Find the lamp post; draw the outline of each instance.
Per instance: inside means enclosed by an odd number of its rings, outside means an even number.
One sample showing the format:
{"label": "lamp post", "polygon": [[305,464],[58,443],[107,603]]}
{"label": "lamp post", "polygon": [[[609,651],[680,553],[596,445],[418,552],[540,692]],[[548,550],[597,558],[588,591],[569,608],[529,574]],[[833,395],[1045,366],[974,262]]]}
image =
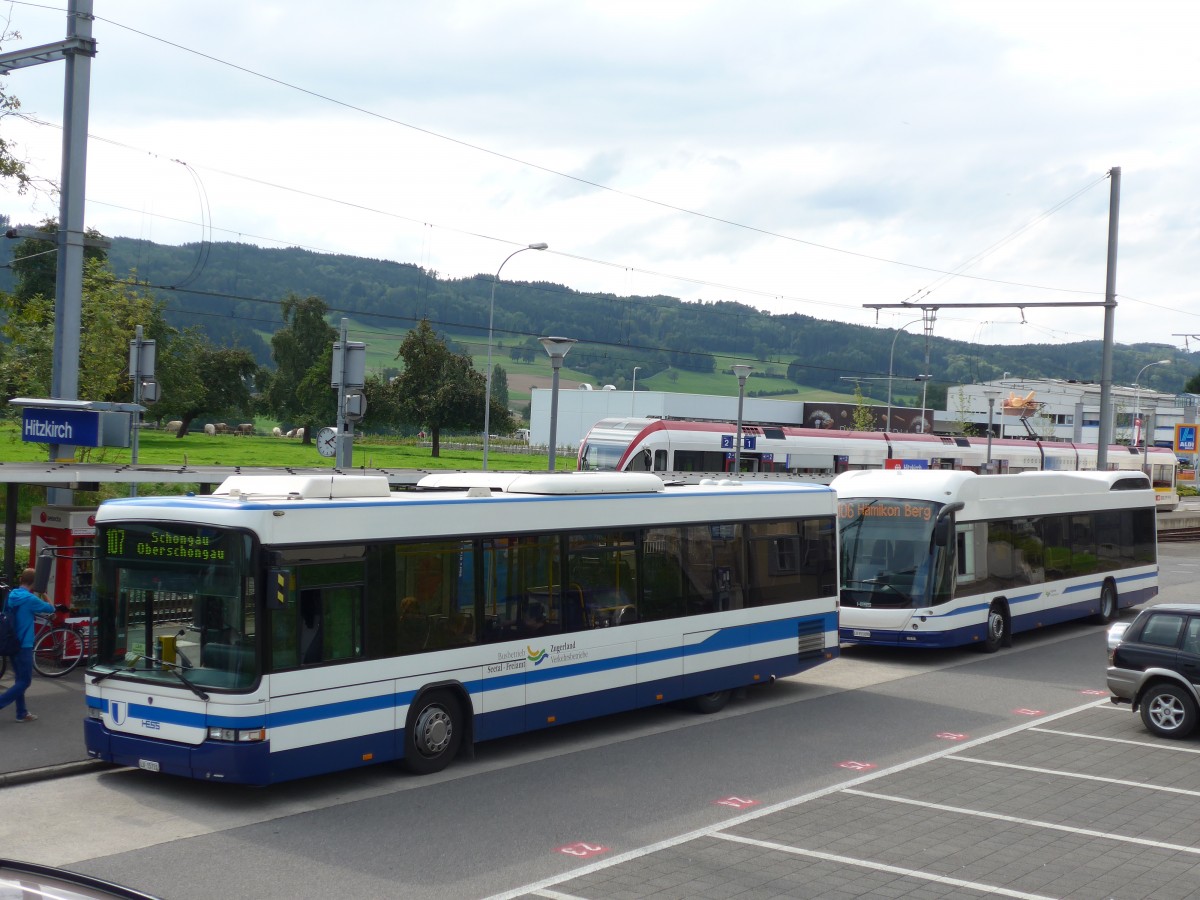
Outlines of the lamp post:
{"label": "lamp post", "polygon": [[743,364],[732,365],[732,370],[738,379],[739,387],[736,434],[735,438],[734,473],[740,473],[740,459],[742,443],[742,425],[744,394],[746,380],[752,370],[751,366]]}
{"label": "lamp post", "polygon": [[904,324],[896,329],[896,333],[893,339],[889,356],[888,394],[887,405],[887,412],[885,430],[887,432],[891,432],[892,390],[892,377],[895,345],[899,335],[906,328],[910,325],[924,320],[918,319]]}
{"label": "lamp post", "polygon": [[633,366],[633,374],[631,394],[631,416],[636,414],[636,401],[635,399],[637,374],[641,367],[639,366]]}
{"label": "lamp post", "polygon": [[[1142,375],[1149,368],[1156,365],[1168,365],[1173,361],[1169,359],[1158,360],[1142,367],[1135,379],[1134,385],[1136,389],[1135,402],[1135,414],[1137,422],[1141,423],[1140,394],[1140,380]],[[1143,448],[1143,470],[1148,475],[1148,440],[1144,424],[1140,424],[1140,429]]]}
{"label": "lamp post", "polygon": [[1003,393],[1000,389],[994,388],[986,388],[984,394],[988,403],[988,428],[987,451],[987,468],[990,473],[992,462],[992,447],[994,415],[994,406],[996,401]]}
{"label": "lamp post", "polygon": [[557,419],[558,405],[559,375],[563,359],[577,340],[563,337],[543,337],[539,339],[551,359],[553,373],[552,380],[552,387],[549,442],[549,471],[555,471],[556,463]]}
{"label": "lamp post", "polygon": [[548,244],[540,242],[530,244],[509,254],[496,271],[491,289],[491,296],[489,306],[489,317],[485,398],[485,407],[482,468],[485,472],[488,468],[488,461],[490,438],[490,406],[492,382],[492,352],[495,290],[501,271],[506,263],[514,256],[526,250],[544,250],[548,248]]}

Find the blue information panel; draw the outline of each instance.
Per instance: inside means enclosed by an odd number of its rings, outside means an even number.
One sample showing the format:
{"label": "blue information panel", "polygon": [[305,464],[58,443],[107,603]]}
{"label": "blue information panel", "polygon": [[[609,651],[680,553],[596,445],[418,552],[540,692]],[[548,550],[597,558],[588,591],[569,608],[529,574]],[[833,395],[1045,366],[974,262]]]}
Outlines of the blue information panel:
{"label": "blue information panel", "polygon": [[99,412],[92,410],[53,409],[25,407],[23,411],[22,428],[22,441],[29,442],[99,447]]}
{"label": "blue information panel", "polygon": [[[725,434],[721,436],[721,449],[733,449],[736,441],[736,435],[732,434]],[[742,450],[754,450],[756,447],[756,436],[743,434],[742,437]]]}

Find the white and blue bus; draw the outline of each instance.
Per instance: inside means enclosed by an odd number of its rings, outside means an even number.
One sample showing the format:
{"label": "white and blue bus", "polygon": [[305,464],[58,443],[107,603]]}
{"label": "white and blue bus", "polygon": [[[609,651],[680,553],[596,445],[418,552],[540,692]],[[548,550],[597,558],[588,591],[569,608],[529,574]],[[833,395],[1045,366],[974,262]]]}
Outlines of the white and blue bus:
{"label": "white and blue bus", "polygon": [[733,690],[801,672],[837,655],[836,497],[826,485],[716,483],[671,487],[649,473],[481,473],[428,475],[414,492],[391,493],[385,479],[371,476],[233,476],[212,495],[106,501],[96,514],[95,655],[86,675],[88,754],[95,759],[193,778],[264,784],[396,759],[417,774],[438,771],[475,742],[638,707],[683,701],[703,712],[720,710]]}
{"label": "white and blue bus", "polygon": [[840,632],[844,642],[928,648],[975,644],[990,652],[1010,642],[1013,633],[1088,616],[1100,623],[1111,621],[1120,608],[1141,604],[1158,594],[1154,492],[1145,474],[1125,472],[1027,473],[997,476],[955,471],[882,470],[844,473],[831,482],[839,499],[841,601]]}

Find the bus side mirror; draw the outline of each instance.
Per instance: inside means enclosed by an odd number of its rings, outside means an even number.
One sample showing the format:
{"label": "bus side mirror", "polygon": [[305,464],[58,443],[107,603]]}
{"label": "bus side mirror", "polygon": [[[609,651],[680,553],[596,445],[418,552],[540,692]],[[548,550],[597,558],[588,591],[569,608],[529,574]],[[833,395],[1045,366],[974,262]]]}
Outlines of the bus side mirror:
{"label": "bus side mirror", "polygon": [[962,501],[948,504],[941,509],[935,522],[933,532],[933,544],[938,547],[946,547],[951,539],[953,524],[953,514],[964,507]]}
{"label": "bus side mirror", "polygon": [[49,550],[43,550],[37,560],[35,568],[35,581],[32,589],[34,593],[40,594],[44,594],[48,587],[54,561],[53,551]]}

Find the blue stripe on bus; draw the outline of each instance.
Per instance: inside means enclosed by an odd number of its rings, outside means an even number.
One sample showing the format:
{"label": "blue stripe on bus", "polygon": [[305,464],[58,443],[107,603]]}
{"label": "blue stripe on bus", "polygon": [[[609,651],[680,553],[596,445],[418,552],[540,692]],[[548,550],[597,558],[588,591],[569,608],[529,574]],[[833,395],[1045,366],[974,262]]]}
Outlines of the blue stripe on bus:
{"label": "blue stripe on bus", "polygon": [[[403,728],[327,741],[320,744],[274,752],[269,743],[235,743],[206,740],[196,747],[108,730],[101,721],[87,719],[84,726],[86,746],[90,757],[136,768],[143,761],[155,762],[161,774],[261,785],[398,759],[403,756],[404,732]],[[578,694],[519,707],[480,713],[475,719],[476,740],[532,730],[642,706],[657,705],[680,698],[681,679],[675,678]],[[729,688],[733,684],[749,684],[765,674],[793,674],[821,663],[825,656],[800,661],[793,653],[780,657],[743,663],[688,675],[688,689],[694,694]],[[89,707],[105,709],[107,703],[88,697]],[[245,725],[249,719],[229,720]],[[662,693],[661,699],[646,690]],[[836,657],[836,647],[827,651]]]}
{"label": "blue stripe on bus", "polygon": [[[942,648],[978,642],[986,638],[986,618],[968,625],[938,630],[914,630],[840,627],[839,634],[842,641],[863,644],[890,645],[900,644],[920,648]],[[1090,591],[1089,595],[1075,602],[1022,612],[1018,606],[1041,599],[1042,591],[1007,597],[1012,620],[1011,629],[1013,634],[1035,628],[1081,618],[1098,612],[1099,592],[1105,579],[1098,580],[1062,589],[1063,594]],[[1118,595],[1119,608],[1137,606],[1153,598],[1158,591],[1154,583],[1144,587],[1120,591]],[[990,600],[953,610],[924,617],[946,621],[972,613],[986,614]],[[1155,573],[1141,573],[1123,576],[1106,576],[1123,585],[1156,579]],[[855,635],[855,631],[870,630],[871,638],[865,638]]]}
{"label": "blue stripe on bus", "polygon": [[[643,653],[630,653],[606,659],[584,661],[542,670],[528,668],[514,674],[464,682],[464,686],[470,695],[482,697],[493,692],[534,683],[545,683],[605,671],[633,668],[637,665],[758,645],[796,637],[798,624],[814,618],[781,620],[720,629],[697,644],[664,648]],[[129,704],[128,717],[199,729],[212,727],[247,729],[281,727],[334,719],[408,705],[416,697],[416,689],[393,693],[389,692],[261,715],[239,716],[221,716],[145,704]],[[815,618],[822,622],[824,632],[834,631],[836,619],[833,612]],[[88,705],[108,714],[107,701],[88,696]],[[748,665],[761,667],[765,661],[751,660]],[[702,671],[688,677],[700,677]]]}

